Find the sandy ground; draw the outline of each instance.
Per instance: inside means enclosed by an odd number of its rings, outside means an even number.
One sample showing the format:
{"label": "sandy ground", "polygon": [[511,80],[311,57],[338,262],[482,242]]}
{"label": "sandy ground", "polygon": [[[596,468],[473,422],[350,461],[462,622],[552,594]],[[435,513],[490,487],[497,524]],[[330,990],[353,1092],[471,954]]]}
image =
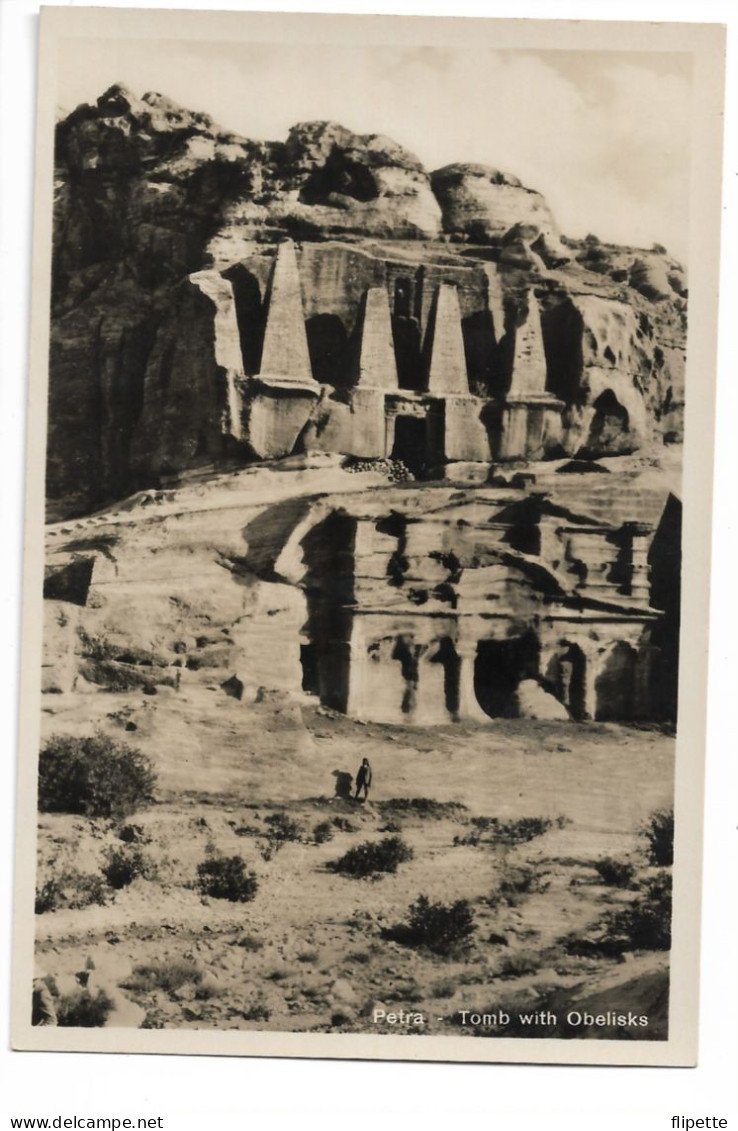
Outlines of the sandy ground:
{"label": "sandy ground", "polygon": [[[79,697],[54,696],[45,713],[45,732],[89,733],[90,722],[153,753],[159,777],[156,803],[132,816],[151,874],[108,896],[107,905],[38,915],[38,966],[63,982],[92,959],[97,983],[109,987],[119,1006],[108,1023],[164,1027],[467,1033],[458,1027],[460,1010],[488,1010],[512,1002],[595,1002],[603,1009],[651,1011],[650,1037],[665,1035],[666,953],[630,953],[619,959],[571,955],[561,942],[571,932],[584,937],[606,910],[635,897],[631,890],[603,886],[591,863],[603,855],[632,860],[647,874],[639,827],[653,810],[672,804],[673,739],[656,730],[601,724],[548,723],[513,720],[425,729],[363,725],[316,707],[271,699],[247,707],[203,683],[185,700],[164,688],[154,697],[100,693]],[[109,847],[120,846],[120,822],[45,814],[39,822],[39,881],[71,868],[99,874]],[[445,958],[386,937],[421,893],[436,901],[470,900],[476,922],[471,944],[463,954]],[[356,843],[399,834],[415,853],[395,874],[358,880],[337,874],[327,866]],[[241,855],[259,879],[254,900],[241,904],[202,896],[196,885],[197,865],[212,854]],[[456,844],[475,832],[472,817],[545,818],[553,823],[546,833],[522,844]],[[374,785],[368,804],[358,804],[335,797],[336,771],[354,774],[364,755],[373,763]],[[507,901],[488,900],[511,866],[532,866],[542,890]],[[184,962],[198,972],[176,989],[145,985],[133,971],[146,964],[170,969]],[[266,859],[270,814],[283,810],[300,825],[299,837]],[[412,798],[459,803],[429,815],[392,806],[391,800]],[[373,1019],[375,1010],[420,1012],[424,1022],[390,1027]],[[321,845],[312,837],[315,825],[339,817],[352,824]],[[568,1036],[632,1036],[632,1032],[598,1029]]]}

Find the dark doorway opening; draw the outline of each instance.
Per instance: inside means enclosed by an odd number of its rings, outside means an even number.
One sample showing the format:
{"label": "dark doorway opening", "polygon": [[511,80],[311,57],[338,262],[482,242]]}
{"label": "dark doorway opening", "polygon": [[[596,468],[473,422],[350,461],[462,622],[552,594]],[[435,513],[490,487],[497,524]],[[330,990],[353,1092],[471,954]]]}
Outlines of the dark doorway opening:
{"label": "dark doorway opening", "polygon": [[556,687],[555,695],[567,708],[574,719],[581,720],[585,715],[585,677],[586,659],[580,647],[576,645],[571,645],[558,657]]}
{"label": "dark doorway opening", "polygon": [[300,645],[300,658],[302,670],[302,690],[310,694],[319,695],[320,690],[318,660],[315,645],[311,643]]}
{"label": "dark doorway opening", "polygon": [[540,646],[534,633],[527,633],[521,636],[504,640],[481,641],[478,646],[474,676],[475,693],[480,707],[491,717],[510,717],[513,713],[513,695],[520,681],[529,678],[536,678],[538,673]]}
{"label": "dark doorway opening", "polygon": [[597,702],[596,715],[597,720],[629,721],[634,717],[635,678],[635,651],[626,642],[617,642],[605,659],[595,685]]}
{"label": "dark doorway opening", "polygon": [[421,473],[426,465],[428,453],[428,433],[426,419],[412,416],[397,416],[395,420],[394,441],[390,458],[401,461],[415,474]]}

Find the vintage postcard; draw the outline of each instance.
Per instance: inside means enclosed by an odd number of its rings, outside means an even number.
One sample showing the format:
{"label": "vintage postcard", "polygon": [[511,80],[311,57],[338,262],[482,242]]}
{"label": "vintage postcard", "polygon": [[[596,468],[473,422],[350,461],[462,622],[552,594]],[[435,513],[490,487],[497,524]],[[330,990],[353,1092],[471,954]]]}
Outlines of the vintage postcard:
{"label": "vintage postcard", "polygon": [[586,23],[48,8],[41,15],[13,1027],[15,1048],[449,1060],[687,1065],[696,1063],[702,801],[724,33],[718,25]]}

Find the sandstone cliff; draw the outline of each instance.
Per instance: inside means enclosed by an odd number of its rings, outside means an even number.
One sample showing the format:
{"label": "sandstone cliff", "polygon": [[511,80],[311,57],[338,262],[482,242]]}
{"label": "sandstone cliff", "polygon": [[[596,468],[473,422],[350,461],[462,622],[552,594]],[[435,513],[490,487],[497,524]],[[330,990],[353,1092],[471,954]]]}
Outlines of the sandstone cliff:
{"label": "sandstone cliff", "polygon": [[325,450],[339,450],[343,424],[349,409],[343,392],[357,374],[363,303],[369,287],[385,287],[391,300],[399,384],[416,388],[434,296],[442,283],[456,287],[470,391],[495,399],[509,390],[516,332],[531,301],[540,304],[548,390],[564,403],[562,454],[613,455],[680,440],[687,294],[684,270],[661,249],[637,250],[562,238],[544,198],[509,175],[485,166],[457,164],[429,174],[415,156],[382,135],[360,136],[333,122],[296,124],[284,142],[254,142],[219,128],[207,115],[183,109],[159,93],[137,96],[116,84],[92,106],[80,106],[57,125],[48,469],[48,495],[53,515],[77,514],[189,468],[240,466],[255,456],[238,414],[244,382],[259,371],[268,285],[276,246],[288,236],[296,240],[311,371],[319,392],[309,427]]}

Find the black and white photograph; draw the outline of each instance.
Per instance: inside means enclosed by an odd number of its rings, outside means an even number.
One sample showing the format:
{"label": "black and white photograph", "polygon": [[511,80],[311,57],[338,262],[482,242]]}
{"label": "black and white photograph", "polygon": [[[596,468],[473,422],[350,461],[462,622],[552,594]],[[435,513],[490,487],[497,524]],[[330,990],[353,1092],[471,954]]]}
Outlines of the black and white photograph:
{"label": "black and white photograph", "polygon": [[718,198],[695,202],[695,162],[705,188],[719,188],[721,30],[713,25],[594,28],[526,22],[192,13],[44,9],[38,140],[32,387],[29,428],[21,773],[14,1036],[17,1048],[675,1065],[694,1063],[699,879],[706,630],[702,549],[708,543]]}

